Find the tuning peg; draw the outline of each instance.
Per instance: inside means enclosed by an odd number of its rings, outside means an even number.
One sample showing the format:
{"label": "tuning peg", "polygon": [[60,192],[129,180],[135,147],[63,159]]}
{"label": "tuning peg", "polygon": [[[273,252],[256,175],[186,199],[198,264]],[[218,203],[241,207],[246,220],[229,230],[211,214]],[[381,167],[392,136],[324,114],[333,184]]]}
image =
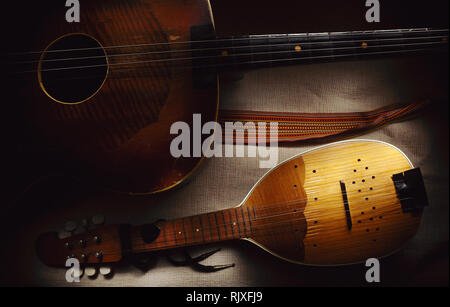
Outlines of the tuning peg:
{"label": "tuning peg", "polygon": [[101,261],[103,257],[103,253],[102,251],[98,251],[94,253],[94,255],[97,259]]}
{"label": "tuning peg", "polygon": [[91,220],[93,225],[100,225],[104,223],[104,216],[102,215],[96,215],[91,218]]}
{"label": "tuning peg", "polygon": [[73,221],[69,221],[67,222],[66,223],[64,229],[69,232],[71,232],[75,230],[77,226],[77,223]]}
{"label": "tuning peg", "polygon": [[85,269],[85,273],[88,277],[92,278],[92,277],[96,276],[97,272],[98,273],[96,268],[94,267],[86,267]]}
{"label": "tuning peg", "polygon": [[106,277],[110,275],[112,272],[112,268],[108,266],[101,266],[99,269],[100,274]]}
{"label": "tuning peg", "polygon": [[59,232],[58,233],[58,238],[60,239],[64,239],[68,238],[72,235],[71,232],[65,231],[61,231]]}

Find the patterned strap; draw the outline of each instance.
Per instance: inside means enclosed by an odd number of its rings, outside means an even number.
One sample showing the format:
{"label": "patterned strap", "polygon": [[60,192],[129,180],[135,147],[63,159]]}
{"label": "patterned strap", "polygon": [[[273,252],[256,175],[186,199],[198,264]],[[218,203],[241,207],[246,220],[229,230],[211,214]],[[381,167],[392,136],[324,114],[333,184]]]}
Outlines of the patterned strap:
{"label": "patterned strap", "polygon": [[[219,115],[219,122],[222,128],[224,141],[232,135],[235,144],[262,143],[270,142],[270,122],[278,122],[278,142],[289,142],[307,140],[363,131],[376,128],[387,123],[397,120],[403,120],[416,114],[428,105],[428,101],[422,101],[422,102],[403,105],[394,104],[371,111],[367,112],[339,113],[298,113],[276,112],[243,111],[235,110],[220,110]],[[266,131],[266,139],[259,137],[256,129],[250,129],[251,125],[247,125],[246,129],[225,130],[225,122],[240,122],[244,125],[247,123],[254,123],[257,129],[259,123],[265,123]]]}

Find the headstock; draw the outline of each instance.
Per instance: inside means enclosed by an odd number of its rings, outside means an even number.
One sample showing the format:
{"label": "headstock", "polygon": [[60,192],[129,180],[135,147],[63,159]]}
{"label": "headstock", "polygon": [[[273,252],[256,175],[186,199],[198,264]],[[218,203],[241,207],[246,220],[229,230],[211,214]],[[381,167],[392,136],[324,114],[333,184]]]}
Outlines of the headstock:
{"label": "headstock", "polygon": [[122,251],[119,231],[120,225],[115,225],[101,226],[94,228],[93,226],[99,223],[100,218],[97,216],[92,219],[93,225],[89,225],[84,219],[79,227],[73,222],[66,223],[65,231],[59,233],[55,232],[51,232],[45,233],[39,236],[36,243],[36,251],[39,258],[44,264],[54,267],[65,267],[67,259],[72,258],[77,259],[82,267],[86,267],[86,273],[89,277],[97,274],[96,270],[99,266],[102,275],[107,275],[110,271],[109,267],[104,267],[103,264],[109,264],[119,262],[122,258]]}

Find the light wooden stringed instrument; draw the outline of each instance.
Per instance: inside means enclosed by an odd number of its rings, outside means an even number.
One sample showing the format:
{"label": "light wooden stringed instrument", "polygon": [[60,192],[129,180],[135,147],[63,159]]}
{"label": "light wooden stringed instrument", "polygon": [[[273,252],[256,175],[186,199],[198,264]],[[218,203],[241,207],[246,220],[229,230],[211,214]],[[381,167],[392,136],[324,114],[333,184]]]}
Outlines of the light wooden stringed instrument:
{"label": "light wooden stringed instrument", "polygon": [[250,241],[276,256],[291,262],[312,265],[339,265],[357,263],[372,257],[381,257],[390,254],[405,244],[416,232],[420,224],[423,209],[428,203],[421,173],[398,148],[383,142],[363,140],[350,140],[326,145],[293,157],[272,169],[258,181],[239,206],[215,212],[138,226],[124,225],[110,225],[62,239],[54,232],[42,234],[37,241],[37,253],[42,262],[50,266],[64,266],[67,258],[78,258],[83,265],[99,265],[118,262],[130,255],[229,240],[242,239]]}
{"label": "light wooden stringed instrument", "polygon": [[156,193],[175,187],[189,177],[200,164],[202,157],[174,158],[169,151],[172,136],[169,132],[173,122],[182,121],[192,125],[193,113],[201,114],[202,122],[217,121],[218,107],[218,78],[220,72],[227,69],[246,69],[285,64],[309,63],[323,61],[421,53],[447,48],[448,29],[415,29],[268,35],[247,35],[232,37],[216,37],[214,21],[208,0],[112,0],[108,1],[92,0],[82,2],[80,22],[65,22],[67,7],[53,1],[40,2],[32,16],[43,16],[27,31],[33,33],[26,51],[7,55],[9,76],[8,91],[17,93],[16,100],[23,105],[24,112],[17,112],[25,118],[21,129],[26,130],[20,138],[21,146],[25,139],[30,139],[56,165],[71,174],[110,189],[131,193]]}

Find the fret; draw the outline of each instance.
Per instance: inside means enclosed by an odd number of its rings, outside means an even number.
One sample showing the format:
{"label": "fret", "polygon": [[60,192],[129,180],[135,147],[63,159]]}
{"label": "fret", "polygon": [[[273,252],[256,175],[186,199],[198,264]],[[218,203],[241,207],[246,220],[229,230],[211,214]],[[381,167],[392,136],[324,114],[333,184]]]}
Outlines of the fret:
{"label": "fret", "polygon": [[271,52],[267,51],[270,50],[269,39],[270,35],[250,35],[252,50],[252,67],[255,67],[256,65],[261,66],[267,66],[268,61],[271,59]]}
{"label": "fret", "polygon": [[[376,41],[380,38],[388,38],[387,36],[388,34],[379,34],[374,32],[370,39],[365,39],[364,35],[359,36],[358,39],[356,52],[360,54],[362,56],[369,53],[387,51],[392,49],[391,45],[397,43],[394,41],[386,41],[388,42],[382,41],[383,42]],[[389,34],[389,38],[390,37],[398,37],[396,32],[392,34]],[[382,46],[384,45],[388,45],[389,46]]]}
{"label": "fret", "polygon": [[212,233],[213,228],[211,224],[210,218],[210,214],[205,214],[208,224],[209,231],[210,235],[210,241],[214,241],[214,236],[213,231]]}
{"label": "fret", "polygon": [[229,43],[231,43],[231,47],[229,53],[230,55],[231,53],[231,62],[233,66],[236,66],[236,57],[235,53],[236,55],[235,41],[232,36],[231,42]]}
{"label": "fret", "polygon": [[192,216],[190,216],[189,219],[191,225],[190,229],[192,230],[192,242],[196,242],[197,241],[196,239],[196,235],[198,235],[199,229],[194,226],[194,221],[193,223],[194,217]]}
{"label": "fret", "polygon": [[240,207],[241,209],[242,219],[243,223],[245,236],[247,236],[247,228],[245,220],[245,216],[244,211],[242,206]]}
{"label": "fret", "polygon": [[298,39],[296,39],[295,35],[289,34],[287,36],[287,47],[286,49],[288,56],[289,59],[294,59],[298,56],[299,56],[302,49],[301,44],[298,44]]}
{"label": "fret", "polygon": [[219,56],[219,65],[221,65],[226,67],[235,65],[235,59],[233,47],[233,37],[230,38],[232,39],[229,39],[225,40],[220,43],[220,46],[217,52]]}
{"label": "fret", "polygon": [[[291,51],[290,55],[292,59],[304,58],[308,57],[310,51],[306,52],[309,48],[307,44],[307,34],[290,34],[289,37],[289,41],[290,41],[292,45],[290,45]],[[291,62],[295,63],[295,60]]]}
{"label": "fret", "polygon": [[248,219],[250,230],[251,235],[253,232],[252,227],[252,223],[250,214],[250,210],[248,206],[246,207],[247,211]]}
{"label": "fret", "polygon": [[196,230],[199,229],[197,232],[197,234],[200,233],[203,243],[204,241],[205,243],[204,230],[202,223],[201,216],[197,216],[193,218],[198,220],[198,223],[196,223],[196,228],[197,226],[198,224],[198,229],[197,227]]}
{"label": "fret", "polygon": [[178,245],[177,232],[175,226],[175,221],[171,221],[173,230],[173,234],[174,240],[175,245]]}
{"label": "fret", "polygon": [[312,57],[312,59],[317,60],[323,61],[324,60],[329,60],[332,55],[331,51],[333,46],[330,42],[328,33],[314,33],[307,36],[309,37],[309,41],[308,41],[310,53]]}
{"label": "fret", "polygon": [[188,235],[186,231],[185,224],[185,218],[182,218],[181,220],[182,224],[182,228],[183,232],[182,231],[184,238],[185,243],[187,246],[187,241]]}
{"label": "fret", "polygon": [[193,221],[194,217],[192,216],[188,217],[187,217],[183,220],[185,221],[186,233],[187,240],[189,245],[199,242],[201,241],[196,237],[199,237],[199,233],[197,232]]}
{"label": "fret", "polygon": [[351,44],[350,53],[353,58],[357,59],[359,58],[357,48],[359,48],[359,43],[356,41],[355,40],[353,36],[350,37]]}
{"label": "fret", "polygon": [[227,223],[226,223],[224,211],[222,209],[221,213],[222,219],[222,225],[224,226],[224,230],[225,238],[228,238],[228,236]]}
{"label": "fret", "polygon": [[245,69],[251,64],[246,64],[244,63],[251,62],[251,50],[250,52],[251,40],[247,38],[249,37],[247,36],[241,36],[233,40],[233,53],[235,54],[234,59],[235,66],[241,69]]}
{"label": "fret", "polygon": [[273,42],[272,44],[271,39],[272,35],[270,33],[267,38],[267,40],[268,50],[264,50],[266,51],[264,52],[269,54],[269,67],[273,67],[274,53],[273,49],[274,51]]}
{"label": "fret", "polygon": [[211,228],[207,214],[202,214],[199,216],[201,228],[202,230],[202,234],[204,242],[209,242],[213,241],[213,237],[211,232]]}
{"label": "fret", "polygon": [[357,41],[354,40],[353,36],[350,36],[348,33],[344,32],[332,32],[334,33],[330,33],[330,38],[333,42],[333,52],[334,58],[339,57],[345,56],[345,57],[349,56],[350,57],[356,56],[357,50],[360,46]]}
{"label": "fret", "polygon": [[237,225],[238,229],[239,237],[242,237],[240,227],[239,220],[237,212],[237,208],[233,208],[236,210],[234,210],[236,219],[235,222]]}
{"label": "fret", "polygon": [[218,223],[217,218],[216,212],[213,213],[213,215],[215,220],[216,228],[217,226],[218,240],[222,239],[220,237],[220,227]]}
{"label": "fret", "polygon": [[159,224],[158,225],[160,229],[160,234],[156,240],[157,241],[159,240],[157,239],[162,239],[160,243],[163,247],[168,245],[167,234],[167,232],[166,228],[168,227],[167,222],[163,221],[165,222],[163,222]]}
{"label": "fret", "polygon": [[310,38],[311,34],[309,33],[307,33],[307,43],[306,41],[307,48],[306,48],[308,56],[308,61],[306,62],[310,63],[314,63],[312,61],[312,55],[313,57],[312,50],[313,47],[312,46],[311,36]]}
{"label": "fret", "polygon": [[329,54],[330,58],[328,59],[335,60],[335,44],[331,38],[329,33],[328,32],[327,37],[328,43],[326,44],[330,47]]}
{"label": "fret", "polygon": [[310,63],[317,61],[326,61],[349,58],[358,58],[385,52],[389,54],[398,52],[429,48],[446,42],[448,35],[448,30],[440,30],[430,31],[426,29],[411,30],[387,30],[365,31],[337,32],[254,35],[225,38],[221,40],[219,55],[224,51],[226,55],[220,57],[219,63],[241,68],[266,67],[281,64]]}
{"label": "fret", "polygon": [[251,41],[250,37],[249,35],[249,39],[250,53],[250,66],[251,68],[254,62],[254,58],[253,56],[254,50],[252,40]]}
{"label": "fret", "polygon": [[401,48],[404,52],[406,48],[407,49],[406,45],[405,44],[417,43],[417,40],[415,39],[411,40],[407,40],[405,39],[405,35],[401,32],[399,32],[400,39],[400,43],[402,44]]}
{"label": "fret", "polygon": [[186,238],[186,236],[184,228],[184,224],[183,219],[177,219],[173,221],[174,225],[175,231],[174,235],[176,239],[177,245],[187,244]]}
{"label": "fret", "polygon": [[[220,238],[220,236],[218,231],[217,224],[215,220],[215,216],[214,213],[209,213],[208,216],[210,223],[211,227],[210,227],[212,239],[212,241],[218,241]],[[216,234],[213,233],[213,229],[216,233]]]}
{"label": "fret", "polygon": [[[231,210],[227,209],[229,210],[226,210],[227,214],[224,213],[224,219],[226,223],[226,224],[230,225],[231,233],[231,237],[234,238],[235,238],[234,231],[233,220],[231,214]],[[225,219],[225,216],[228,216],[228,219]],[[223,212],[225,212],[224,210]]]}
{"label": "fret", "polygon": [[295,44],[292,44],[291,41],[291,35],[288,34],[287,37],[287,49],[285,50],[289,52],[287,53],[289,58],[292,59],[295,52]]}

